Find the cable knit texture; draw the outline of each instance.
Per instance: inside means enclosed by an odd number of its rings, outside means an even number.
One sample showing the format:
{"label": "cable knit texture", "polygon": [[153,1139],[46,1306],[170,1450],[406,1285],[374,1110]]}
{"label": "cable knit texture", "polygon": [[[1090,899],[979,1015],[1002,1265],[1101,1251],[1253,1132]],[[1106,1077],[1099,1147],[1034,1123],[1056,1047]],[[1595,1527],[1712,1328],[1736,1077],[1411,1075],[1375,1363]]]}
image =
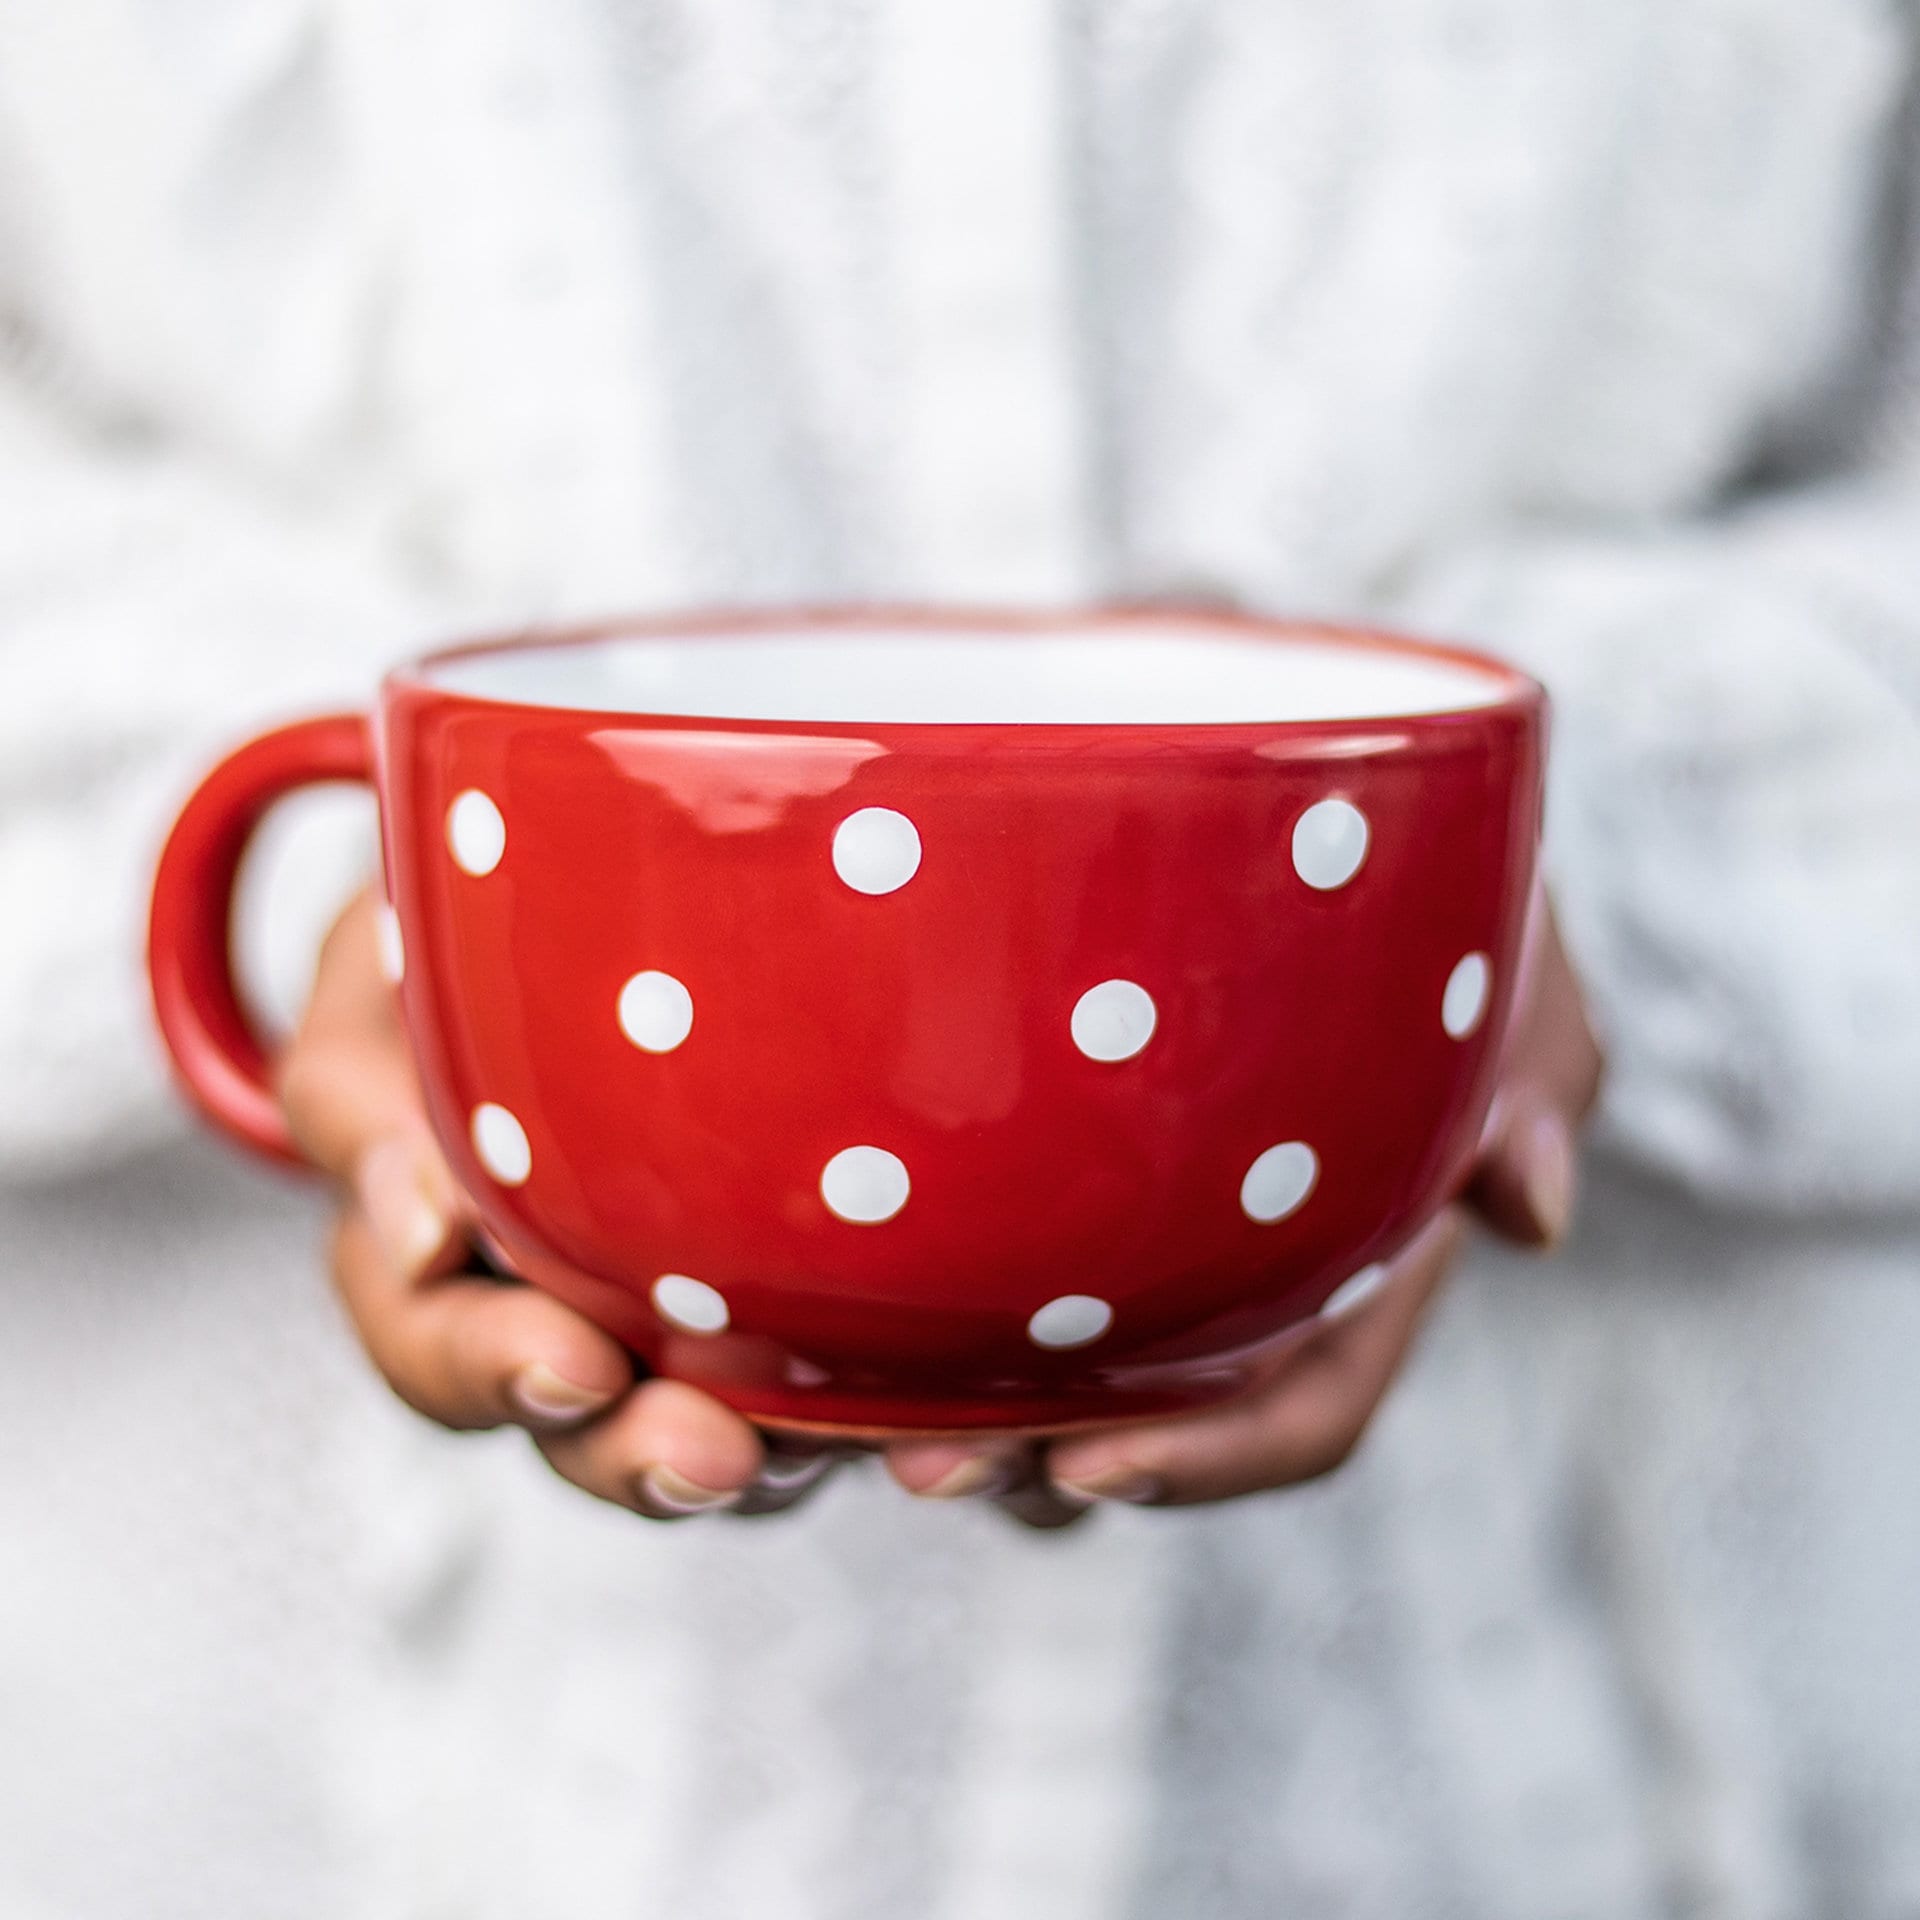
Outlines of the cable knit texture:
{"label": "cable knit texture", "polygon": [[[27,1578],[0,1582],[0,1691],[37,1736],[0,1763],[0,1907],[27,1920],[212,1912],[418,1920],[580,1914],[1525,1917],[1905,1915],[1920,1905],[1920,1678],[1900,1604],[1920,1579],[1908,1386],[1920,1193],[1920,172],[1920,16],[1907,0],[970,0],[966,7],[842,0],[0,0],[0,1238],[25,1275],[9,1313],[27,1470],[4,1493]],[[510,1448],[455,1448],[388,1415],[311,1299],[275,1306],[318,1242],[306,1211],[265,1215],[197,1149],[132,1159],[173,1130],[136,981],[143,878],[175,797],[219,743],[296,709],[363,700],[381,663],[448,630],[695,601],[933,594],[979,599],[1197,595],[1457,631],[1533,664],[1557,700],[1549,860],[1614,1058],[1603,1131],[1624,1171],[1551,1281],[1501,1267],[1468,1278],[1354,1470],[1299,1497],[1184,1517],[1119,1514],[1063,1541],[1019,1539],[987,1513],[910,1510],[869,1477],[789,1523],[648,1530],[564,1499]],[[354,853],[283,861],[284,926],[311,924]]]}

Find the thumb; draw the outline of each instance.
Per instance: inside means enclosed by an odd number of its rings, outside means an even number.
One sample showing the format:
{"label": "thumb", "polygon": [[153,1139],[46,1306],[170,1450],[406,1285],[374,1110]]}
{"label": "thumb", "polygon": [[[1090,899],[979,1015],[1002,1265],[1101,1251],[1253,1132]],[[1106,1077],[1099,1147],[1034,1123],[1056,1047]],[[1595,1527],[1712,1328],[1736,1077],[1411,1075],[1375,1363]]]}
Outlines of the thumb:
{"label": "thumb", "polygon": [[277,1069],[277,1085],[288,1120],[303,1151],[315,1165],[337,1177],[348,1177],[364,1151],[377,1140],[400,1132],[426,1133],[423,1103],[391,994],[378,966],[374,902],[370,893],[357,897],[332,928],[322,948],[308,1005]]}
{"label": "thumb", "polygon": [[415,1274],[450,1262],[464,1242],[456,1226],[464,1203],[432,1133],[390,989],[378,968],[375,904],[370,893],[356,900],[336,923],[323,948],[309,1005],[278,1069],[280,1095],[294,1136],[315,1166],[352,1185],[364,1213],[398,1268]]}

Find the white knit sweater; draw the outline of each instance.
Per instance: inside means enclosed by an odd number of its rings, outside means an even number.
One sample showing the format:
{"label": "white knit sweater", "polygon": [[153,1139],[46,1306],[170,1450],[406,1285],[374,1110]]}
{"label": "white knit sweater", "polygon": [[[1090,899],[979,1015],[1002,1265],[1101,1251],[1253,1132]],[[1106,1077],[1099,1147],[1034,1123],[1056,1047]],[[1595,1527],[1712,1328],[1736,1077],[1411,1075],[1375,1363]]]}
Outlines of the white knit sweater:
{"label": "white knit sweater", "polygon": [[[465,1750],[460,1714],[505,1713],[464,1797],[436,1805],[373,1708],[321,1718],[444,1850],[442,1882],[372,1846],[370,1915],[562,1911],[512,1878],[521,1841],[594,1912],[1406,1914],[1896,1913],[1920,1880],[1891,1816],[1828,1812],[1875,1835],[1866,1880],[1825,1877],[1829,1839],[1770,1831],[1771,1779],[1713,1666],[1797,1646],[1784,1589],[1760,1650],[1681,1649],[1586,1620],[1563,1520],[1596,1487],[1633,1602],[1672,1620],[1745,1562],[1649,1519],[1686,1501],[1735,1359],[1845,1340],[1795,1289],[1821,1274],[1911,1269],[1920,1206],[1920,12],[1907,0],[967,0],[0,0],[0,1175],[17,1193],[0,1228],[47,1290],[98,1284],[171,1204],[177,1265],[218,1266],[230,1201],[102,1171],[173,1134],[134,966],[145,873],[173,801],[216,744],[295,709],[364,700],[380,663],[452,629],[718,599],[1205,595],[1459,632],[1534,664],[1558,701],[1549,859],[1614,1058],[1604,1133],[1635,1185],[1608,1231],[1647,1275],[1777,1262],[1781,1296],[1469,1284],[1352,1489],[1199,1517],[1123,1516],[1089,1544],[1013,1542],[985,1516],[909,1513],[858,1487],[816,1522],[647,1534],[383,1422],[336,1353],[316,1432],[371,1432],[425,1474],[416,1590],[470,1595],[453,1640],[504,1664],[443,1691],[437,1766]],[[1893,1556],[1860,1454],[1808,1409],[1808,1481],[1765,1484]],[[1884,1395],[1915,1310],[1897,1286],[1858,1283],[1889,1317],[1833,1377],[1840,1397]],[[1156,1639],[1174,1619],[1235,1655],[1165,1692]],[[17,1334],[38,1369],[85,1368],[89,1347],[49,1309]],[[75,1535],[39,1478],[19,1495],[50,1566],[71,1563]],[[745,1717],[748,1815],[671,1797],[724,1776]],[[277,895],[306,940],[327,891],[302,864]],[[180,1353],[232,1317],[179,1284]],[[780,1595],[782,1656],[727,1669]],[[25,1887],[8,1914],[128,1912]],[[557,1592],[524,1548],[562,1540],[583,1572]],[[1342,1686],[1373,1703],[1344,1733],[1308,1731]],[[379,1711],[433,1692],[419,1646]],[[54,1592],[10,1624],[63,1645]],[[79,1661],[114,1614],[68,1601]],[[38,1383],[40,1432],[71,1430],[70,1402]],[[1624,1376],[1670,1386],[1629,1428]],[[1473,1580],[1489,1527],[1514,1586]],[[501,1795],[526,1811],[499,1831],[473,1811]],[[1635,1753],[1671,1760],[1654,1809]],[[627,1873],[669,1892],[607,1904]],[[869,1616],[906,1639],[846,1639]]]}

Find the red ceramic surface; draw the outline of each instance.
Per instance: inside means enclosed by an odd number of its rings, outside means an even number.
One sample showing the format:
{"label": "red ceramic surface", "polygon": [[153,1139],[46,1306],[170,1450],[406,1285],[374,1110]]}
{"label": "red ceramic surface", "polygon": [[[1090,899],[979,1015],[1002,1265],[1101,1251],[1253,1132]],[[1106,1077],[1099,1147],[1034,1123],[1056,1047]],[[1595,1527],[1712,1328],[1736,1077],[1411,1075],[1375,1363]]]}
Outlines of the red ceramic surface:
{"label": "red ceramic surface", "polygon": [[[1482,657],[1371,636],[1160,611],[1065,618],[834,612],[655,626],[725,660],[726,635],[884,633],[909,653],[925,634],[979,636],[983,674],[1008,678],[1006,634],[1090,633],[1076,658],[1097,676],[1103,648],[1164,631],[1270,649],[1338,647],[1457,670],[1478,705],[1359,719],[1183,718],[1177,678],[1162,721],[790,720],[545,706],[455,689],[471,649],[390,676],[372,728],[393,920],[388,948],[436,1128],[489,1240],[513,1267],[615,1332],[657,1370],[696,1382],[766,1423],[859,1430],[1057,1425],[1167,1411],[1233,1392],[1259,1349],[1405,1240],[1463,1181],[1485,1118],[1518,966],[1541,804],[1543,697],[1534,683]],[[360,772],[361,721],[332,719],[267,737],[217,769],[182,816],[155,889],[152,968],[162,1025],[195,1100],[252,1146],[287,1152],[227,967],[228,897],[239,852],[264,806],[293,783]],[[994,685],[987,708],[1021,710],[1021,688]]]}

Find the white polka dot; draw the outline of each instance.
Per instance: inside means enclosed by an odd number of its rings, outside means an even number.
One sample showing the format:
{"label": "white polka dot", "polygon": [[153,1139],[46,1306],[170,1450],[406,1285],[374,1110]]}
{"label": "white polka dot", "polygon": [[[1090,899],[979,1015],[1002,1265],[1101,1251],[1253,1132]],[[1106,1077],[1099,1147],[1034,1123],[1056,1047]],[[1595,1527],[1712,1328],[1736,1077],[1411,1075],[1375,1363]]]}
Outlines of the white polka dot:
{"label": "white polka dot", "polygon": [[651,1298],[659,1315],[670,1323],[692,1333],[711,1334],[724,1330],[729,1324],[729,1310],[723,1296],[709,1284],[683,1274],[665,1274],[656,1279],[651,1289]]}
{"label": "white polka dot", "polygon": [[392,985],[400,985],[405,975],[405,951],[403,935],[397,915],[391,905],[383,902],[378,909],[376,919],[376,933],[380,968],[385,979]]}
{"label": "white polka dot", "polygon": [[1355,1311],[1376,1294],[1389,1278],[1390,1270],[1386,1262],[1375,1262],[1359,1270],[1342,1283],[1318,1310],[1322,1318],[1339,1318]]}
{"label": "white polka dot", "polygon": [[466,872],[477,877],[492,872],[503,856],[506,838],[505,822],[495,802],[479,789],[467,789],[457,796],[448,811],[447,837],[454,860]]}
{"label": "white polka dot", "polygon": [[844,1221],[865,1224],[883,1222],[898,1213],[908,1198],[911,1183],[904,1163],[895,1154],[871,1145],[857,1145],[840,1151],[829,1160],[821,1176],[820,1190],[827,1207]]}
{"label": "white polka dot", "polygon": [[1300,878],[1316,890],[1334,890],[1347,884],[1359,870],[1369,848],[1369,827],[1364,813],[1344,799],[1327,799],[1308,807],[1296,822],[1292,838],[1293,863]]}
{"label": "white polka dot", "polygon": [[1065,1349],[1087,1345],[1104,1335],[1112,1323],[1113,1311],[1108,1303],[1096,1297],[1076,1294],[1055,1298],[1035,1312],[1028,1323],[1028,1336],[1033,1343],[1044,1348]]}
{"label": "white polka dot", "polygon": [[1085,1056],[1098,1061],[1120,1061],[1138,1054],[1153,1036],[1158,1016],[1152,997],[1135,982],[1115,978],[1091,988],[1080,997],[1071,1013],[1070,1028],[1074,1043]]}
{"label": "white polka dot", "polygon": [[693,1021],[693,1003],[687,988],[672,975],[658,971],[644,971],[627,980],[618,998],[618,1020],[623,1033],[638,1049],[661,1054],[677,1048],[687,1037]]}
{"label": "white polka dot", "polygon": [[526,1132],[516,1117],[504,1107],[493,1103],[483,1103],[472,1111],[470,1130],[474,1150],[487,1171],[503,1186],[517,1186],[526,1182],[531,1170],[531,1149]]}
{"label": "white polka dot", "polygon": [[841,879],[852,889],[867,895],[883,895],[904,886],[917,870],[923,855],[919,835],[911,819],[892,809],[873,807],[857,810],[840,823],[832,843],[832,860]]}
{"label": "white polka dot", "polygon": [[1245,1175],[1241,1188],[1241,1205],[1250,1218],[1264,1225],[1276,1222],[1295,1212],[1309,1196],[1318,1178],[1318,1159],[1313,1149],[1304,1142],[1294,1141],[1275,1145],[1258,1156]]}
{"label": "white polka dot", "polygon": [[1450,974],[1444,991],[1441,1010],[1443,1026],[1448,1035],[1457,1040],[1467,1037],[1477,1028],[1485,1012],[1490,982],[1490,965],[1485,953],[1471,952],[1461,959]]}

